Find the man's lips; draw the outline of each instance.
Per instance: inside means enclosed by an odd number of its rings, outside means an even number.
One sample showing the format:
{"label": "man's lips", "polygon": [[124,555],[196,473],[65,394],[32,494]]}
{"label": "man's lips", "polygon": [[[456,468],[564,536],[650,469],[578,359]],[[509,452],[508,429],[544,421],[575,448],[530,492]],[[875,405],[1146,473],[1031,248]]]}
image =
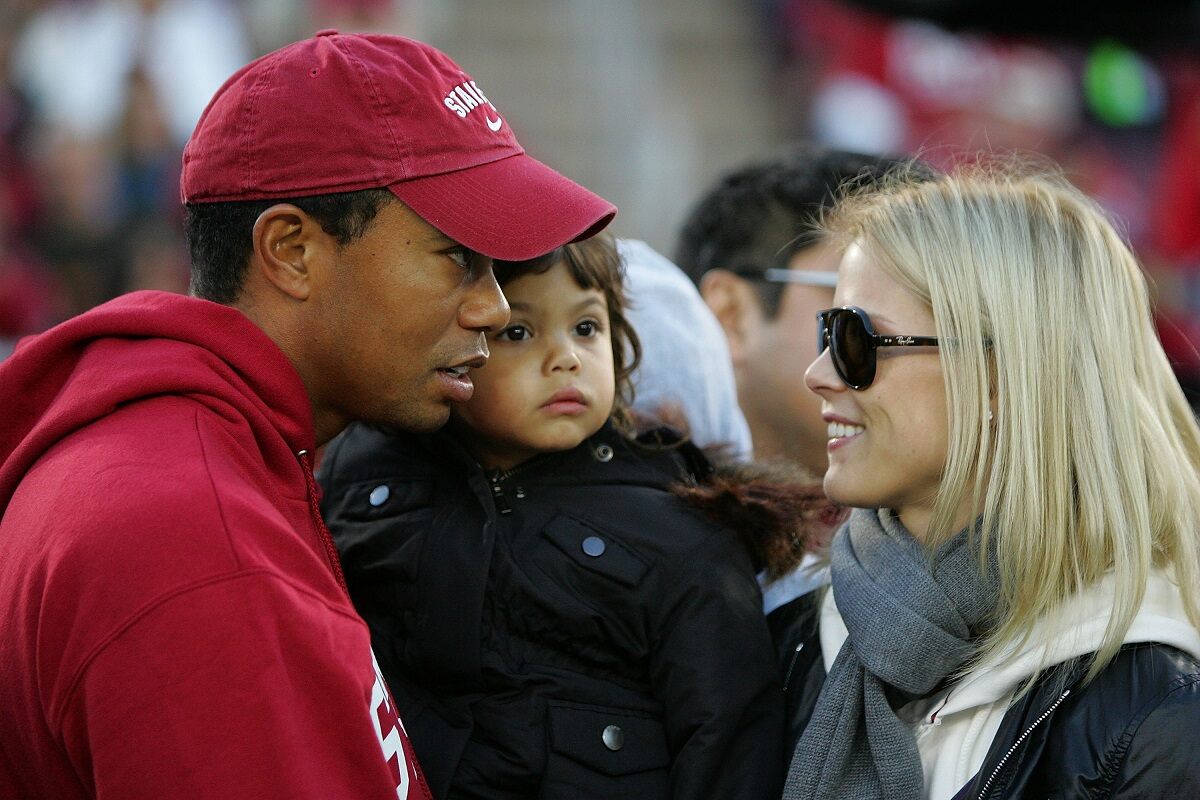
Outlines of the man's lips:
{"label": "man's lips", "polygon": [[540,407],[553,414],[576,415],[586,410],[587,402],[582,392],[573,388],[566,388],[556,392]]}
{"label": "man's lips", "polygon": [[449,367],[438,368],[437,375],[443,389],[451,401],[460,403],[468,401],[473,394],[473,383],[469,375],[469,369],[485,366],[486,362],[486,354],[476,354]]}
{"label": "man's lips", "polygon": [[466,358],[447,367],[440,367],[439,371],[457,375],[465,375],[469,369],[485,367],[488,355],[485,351],[484,353],[476,353]]}

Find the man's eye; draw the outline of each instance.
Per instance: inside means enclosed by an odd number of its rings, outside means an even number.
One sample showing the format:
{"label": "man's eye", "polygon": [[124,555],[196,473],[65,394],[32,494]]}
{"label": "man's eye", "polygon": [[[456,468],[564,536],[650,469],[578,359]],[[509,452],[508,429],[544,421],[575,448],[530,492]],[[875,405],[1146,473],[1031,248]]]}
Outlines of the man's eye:
{"label": "man's eye", "polygon": [[444,251],[446,255],[462,268],[466,269],[472,264],[474,252],[465,247],[460,246]]}
{"label": "man's eye", "polygon": [[527,329],[523,326],[511,326],[503,330],[497,335],[497,339],[512,341],[518,341],[528,338],[529,334]]}

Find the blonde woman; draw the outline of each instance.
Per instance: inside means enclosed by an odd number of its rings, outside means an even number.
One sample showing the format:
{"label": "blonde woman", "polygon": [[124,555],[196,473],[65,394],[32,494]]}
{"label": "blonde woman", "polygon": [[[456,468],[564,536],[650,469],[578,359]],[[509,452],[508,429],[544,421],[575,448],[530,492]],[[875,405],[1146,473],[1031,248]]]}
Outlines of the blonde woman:
{"label": "blonde woman", "polygon": [[899,177],[882,191],[847,199],[827,224],[848,246],[840,267],[834,308],[819,314],[820,355],[805,374],[829,424],[827,495],[855,510],[832,544],[832,591],[823,597],[814,645],[822,653],[805,680],[812,710],[792,761],[783,797],[794,798],[1200,797],[1200,432],[1153,330],[1145,280],[1133,255],[1096,204],[1058,177],[974,168],[919,182]]}

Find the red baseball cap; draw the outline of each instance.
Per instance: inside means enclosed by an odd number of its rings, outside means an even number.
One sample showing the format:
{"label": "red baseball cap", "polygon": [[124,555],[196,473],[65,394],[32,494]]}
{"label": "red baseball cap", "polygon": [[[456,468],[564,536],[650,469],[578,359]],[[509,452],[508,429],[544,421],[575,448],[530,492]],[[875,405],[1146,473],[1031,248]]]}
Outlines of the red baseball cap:
{"label": "red baseball cap", "polygon": [[473,79],[443,53],[423,43],[397,36],[346,34],[326,30],[253,61],[230,77],[210,101],[184,150],[180,192],[186,204],[311,196],[386,187],[434,227],[471,249],[500,260],[526,260],[599,232],[616,216],[614,205],[525,154],[510,127]]}

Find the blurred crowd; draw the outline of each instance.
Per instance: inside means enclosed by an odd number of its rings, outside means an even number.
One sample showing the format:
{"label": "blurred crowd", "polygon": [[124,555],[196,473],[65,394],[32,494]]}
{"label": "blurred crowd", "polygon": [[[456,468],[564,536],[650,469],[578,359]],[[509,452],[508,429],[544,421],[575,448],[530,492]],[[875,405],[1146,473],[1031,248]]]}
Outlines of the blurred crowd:
{"label": "blurred crowd", "polygon": [[91,0],[10,0],[0,7],[0,357],[10,350],[16,338],[45,328],[123,292],[146,288],[185,291],[188,278],[188,261],[182,235],[178,182],[182,147],[208,99],[227,76],[253,58],[322,27],[387,30],[396,27],[402,6],[391,0]]}
{"label": "blurred crowd", "polygon": [[[929,2],[916,4],[878,0],[773,0],[769,3],[788,93],[802,100],[804,133],[826,145],[868,152],[919,152],[926,161],[943,167],[960,155],[980,150],[1017,151],[1044,155],[1061,165],[1073,182],[1104,205],[1118,219],[1155,286],[1160,336],[1195,407],[1200,386],[1200,119],[1200,51],[1196,47],[1195,6],[1173,0],[1144,9],[1126,3],[1089,11],[1087,20],[1074,8],[1068,15],[1050,1],[1039,15],[1031,4]],[[922,6],[934,20],[889,15],[883,11]],[[954,29],[936,23],[954,19]]]}
{"label": "blurred crowd", "polygon": [[[253,57],[324,27],[403,32],[410,4],[397,0],[8,0],[0,10],[0,357],[15,340],[122,292],[139,288],[186,289],[188,265],[182,241],[177,185],[181,149],[206,101],[223,78]],[[1071,178],[1118,216],[1157,286],[1162,336],[1186,386],[1200,387],[1200,99],[1200,59],[1193,48],[1093,36],[1070,39],[949,29],[839,0],[762,0],[763,46],[777,53],[778,86],[795,112],[794,133],[830,146],[868,152],[917,152],[936,165],[967,149],[1018,149],[1045,154],[1063,164]]]}

